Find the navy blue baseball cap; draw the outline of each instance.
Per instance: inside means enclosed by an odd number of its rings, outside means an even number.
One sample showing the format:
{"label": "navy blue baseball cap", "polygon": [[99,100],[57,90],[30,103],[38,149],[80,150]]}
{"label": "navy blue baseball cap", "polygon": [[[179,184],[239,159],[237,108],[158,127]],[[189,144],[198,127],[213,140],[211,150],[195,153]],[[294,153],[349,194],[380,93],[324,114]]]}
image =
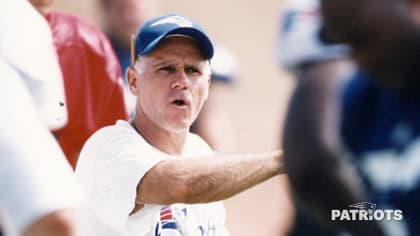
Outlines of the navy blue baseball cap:
{"label": "navy blue baseball cap", "polygon": [[204,31],[201,26],[184,17],[174,14],[167,14],[150,19],[145,22],[140,29],[140,30],[136,37],[134,48],[135,57],[148,54],[158,47],[165,38],[171,35],[181,35],[190,37],[197,42],[202,52],[205,59],[211,59],[214,53],[213,44],[212,42]]}

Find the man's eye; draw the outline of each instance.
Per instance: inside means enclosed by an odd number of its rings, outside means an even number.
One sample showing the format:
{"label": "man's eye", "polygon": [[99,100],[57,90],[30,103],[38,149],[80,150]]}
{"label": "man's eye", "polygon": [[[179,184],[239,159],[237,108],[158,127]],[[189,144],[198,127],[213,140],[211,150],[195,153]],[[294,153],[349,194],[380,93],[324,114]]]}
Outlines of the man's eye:
{"label": "man's eye", "polygon": [[172,73],[176,71],[176,69],[172,66],[164,66],[166,67],[162,67],[157,70],[160,71],[164,71],[162,72]]}
{"label": "man's eye", "polygon": [[186,67],[185,70],[186,73],[189,74],[200,74],[200,72],[197,68],[193,67]]}

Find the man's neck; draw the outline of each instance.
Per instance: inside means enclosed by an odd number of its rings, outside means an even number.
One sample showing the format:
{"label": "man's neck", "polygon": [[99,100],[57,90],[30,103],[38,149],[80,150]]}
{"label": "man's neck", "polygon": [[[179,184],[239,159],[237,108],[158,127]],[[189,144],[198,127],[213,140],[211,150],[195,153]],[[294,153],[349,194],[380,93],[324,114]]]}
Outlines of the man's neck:
{"label": "man's neck", "polygon": [[144,115],[136,115],[131,122],[131,124],[142,137],[150,144],[159,150],[166,153],[170,155],[178,156],[182,155],[184,148],[188,131],[177,133],[172,132],[165,130],[157,125],[151,121]]}

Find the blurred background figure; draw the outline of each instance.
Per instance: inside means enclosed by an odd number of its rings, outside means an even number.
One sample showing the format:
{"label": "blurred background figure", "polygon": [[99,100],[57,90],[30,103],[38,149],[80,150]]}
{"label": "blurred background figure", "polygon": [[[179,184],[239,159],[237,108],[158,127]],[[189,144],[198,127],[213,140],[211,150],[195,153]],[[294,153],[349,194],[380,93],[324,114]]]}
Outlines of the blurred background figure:
{"label": "blurred background figure", "polygon": [[[281,19],[281,25],[279,45],[279,61],[281,66],[291,72],[297,80],[297,90],[292,96],[292,103],[290,109],[295,109],[296,101],[294,100],[302,85],[308,83],[317,83],[319,87],[323,85],[322,80],[339,78],[348,76],[354,69],[353,63],[350,59],[350,47],[343,44],[326,42],[322,37],[323,22],[320,10],[320,4],[319,0],[290,0],[285,2]],[[307,211],[298,196],[295,196],[295,220],[294,225],[288,235],[304,236],[305,235],[337,235],[338,233],[322,224]],[[322,99],[322,95],[318,94],[316,99],[311,102],[316,102]],[[319,122],[325,122],[325,121],[313,119],[314,126]],[[307,114],[300,113],[300,115],[307,116]],[[291,123],[288,119],[286,124]]]}
{"label": "blurred background figure", "polygon": [[[323,24],[320,8],[320,4],[319,0],[289,0],[285,2],[281,19],[281,24],[279,46],[279,61],[281,66],[291,72],[297,81],[297,90],[292,96],[291,110],[302,104],[296,104],[295,98],[300,90],[301,84],[313,83],[317,83],[319,87],[323,84],[322,80],[340,78],[348,76],[354,69],[353,63],[350,59],[350,47],[343,44],[331,43],[324,40],[322,36]],[[337,235],[338,233],[322,224],[307,211],[298,196],[295,196],[295,216],[294,225],[288,235],[304,236],[305,235]],[[320,125],[317,123],[326,121],[312,119],[313,125]],[[322,98],[322,94],[317,94],[318,97],[312,102],[319,102]],[[308,116],[308,114],[300,113],[301,116]],[[288,119],[286,124],[291,123]],[[291,162],[295,161],[289,158]]]}
{"label": "blurred background figure", "polygon": [[95,26],[78,17],[63,13],[50,10],[54,0],[29,0],[32,4],[43,15],[50,25],[61,68],[63,75],[68,113],[68,122],[65,127],[54,132],[70,164],[74,168],[83,144],[91,134],[101,127],[114,124],[119,119],[128,119],[128,113],[125,106],[121,69],[110,42],[101,30]]}
{"label": "blurred background figure", "polygon": [[154,16],[158,13],[158,3],[154,0],[99,0],[100,8],[102,10],[103,20],[103,28],[110,40],[119,60],[123,74],[125,73],[125,69],[131,65],[130,44],[131,35],[136,35],[139,28],[146,20]]}
{"label": "blurred background figure", "polygon": [[280,65],[291,72],[297,73],[296,75],[299,79],[300,73],[307,71],[307,68],[323,64],[325,62],[337,62],[343,59],[347,59],[350,55],[350,47],[344,44],[332,43],[326,41],[322,36],[323,23],[320,8],[320,0],[286,0],[283,6],[280,24],[281,24],[278,54]]}
{"label": "blurred background figure", "polygon": [[127,82],[125,78],[125,71],[131,64],[130,44],[131,40],[131,36],[136,34],[141,25],[148,19],[158,14],[158,2],[155,0],[98,0],[103,22],[103,29],[109,38],[118,58],[124,80],[124,86],[127,108],[131,115],[134,110],[134,106],[135,98],[131,94],[128,88]]}
{"label": "blurred background figure", "polygon": [[234,87],[234,83],[237,83],[239,72],[239,62],[233,53],[227,48],[220,45],[215,45],[215,54],[211,61],[212,79],[210,86],[211,93],[196,120],[191,127],[191,131],[201,136],[205,140],[206,140],[213,149],[219,151],[234,151],[236,147],[234,130],[232,128],[232,121],[224,105],[225,103],[220,93],[229,93]]}
{"label": "blurred background figure", "polygon": [[76,211],[81,205],[80,193],[73,178],[72,171],[57,143],[48,128],[55,129],[62,127],[67,121],[66,105],[61,73],[53,43],[51,32],[47,23],[35,9],[25,0],[0,1],[0,107],[2,111],[0,122],[0,230],[4,236],[22,235],[27,236],[58,236],[75,236],[80,227],[77,221]]}
{"label": "blurred background figure", "polygon": [[[359,68],[349,75],[340,77],[320,76],[307,79],[299,85],[291,102],[284,135],[284,147],[288,172],[294,189],[308,211],[315,215],[331,227],[358,235],[417,235],[420,230],[417,223],[420,219],[420,205],[417,200],[420,196],[419,144],[420,126],[420,87],[418,81],[420,70],[420,21],[418,20],[420,1],[401,0],[384,3],[379,0],[321,0],[324,17],[323,36],[333,42],[344,42],[352,46],[353,51],[352,55]],[[350,205],[361,202],[370,202],[376,205],[376,209],[403,210],[403,220],[363,221],[331,221],[331,209],[347,209]]]}

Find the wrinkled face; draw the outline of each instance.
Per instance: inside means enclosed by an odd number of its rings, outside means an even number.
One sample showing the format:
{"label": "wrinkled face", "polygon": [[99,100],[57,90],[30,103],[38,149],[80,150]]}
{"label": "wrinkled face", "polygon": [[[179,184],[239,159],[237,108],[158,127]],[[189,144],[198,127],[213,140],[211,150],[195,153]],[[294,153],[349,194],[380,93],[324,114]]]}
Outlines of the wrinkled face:
{"label": "wrinkled face", "polygon": [[196,118],[208,96],[210,80],[210,68],[208,60],[203,59],[202,55],[194,40],[186,37],[174,36],[167,38],[158,48],[148,55],[138,58],[133,72],[128,72],[128,76],[136,76],[135,82],[130,84],[130,89],[137,97],[136,112],[136,116],[144,116],[144,118],[160,128],[170,132],[181,132],[188,131],[190,126]]}

